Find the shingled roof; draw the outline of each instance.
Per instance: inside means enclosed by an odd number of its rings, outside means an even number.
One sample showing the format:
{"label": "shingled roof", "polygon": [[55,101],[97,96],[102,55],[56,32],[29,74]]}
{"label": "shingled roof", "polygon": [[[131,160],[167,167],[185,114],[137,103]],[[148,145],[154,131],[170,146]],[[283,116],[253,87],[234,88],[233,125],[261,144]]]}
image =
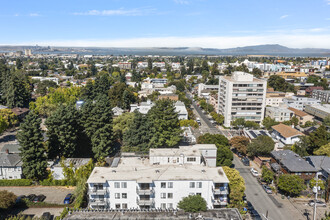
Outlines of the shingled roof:
{"label": "shingled roof", "polygon": [[10,154],[4,153],[0,153],[0,167],[9,167],[18,166],[22,166],[22,165],[21,156],[20,158],[19,154],[13,153],[8,153]]}
{"label": "shingled roof", "polygon": [[271,154],[276,161],[283,167],[283,166],[287,168],[290,172],[317,172],[317,170],[306,161],[297,154],[290,150],[283,150],[281,151],[272,151]]}

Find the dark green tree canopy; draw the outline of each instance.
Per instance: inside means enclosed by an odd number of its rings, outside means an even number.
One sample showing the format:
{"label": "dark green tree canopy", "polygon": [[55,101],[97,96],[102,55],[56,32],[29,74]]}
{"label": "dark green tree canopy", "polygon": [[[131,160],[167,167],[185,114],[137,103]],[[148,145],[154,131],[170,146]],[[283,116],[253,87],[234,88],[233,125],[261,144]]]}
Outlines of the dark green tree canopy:
{"label": "dark green tree canopy", "polygon": [[193,212],[206,211],[207,209],[207,204],[203,197],[202,197],[199,195],[189,195],[188,197],[184,197],[178,204],[178,207],[186,212]]}
{"label": "dark green tree canopy", "polygon": [[298,176],[296,175],[284,174],[279,177],[278,188],[286,194],[293,196],[295,196],[299,195],[302,190],[306,189],[306,187],[304,184],[304,180]]}
{"label": "dark green tree canopy", "polygon": [[199,144],[214,144],[218,145],[229,146],[229,142],[227,138],[223,135],[217,134],[213,134],[207,133],[198,137],[197,142]]}
{"label": "dark green tree canopy", "polygon": [[258,138],[253,139],[251,143],[248,146],[247,151],[249,156],[264,156],[269,155],[269,154],[274,148],[275,144],[271,137],[264,135],[260,136],[256,137]]}

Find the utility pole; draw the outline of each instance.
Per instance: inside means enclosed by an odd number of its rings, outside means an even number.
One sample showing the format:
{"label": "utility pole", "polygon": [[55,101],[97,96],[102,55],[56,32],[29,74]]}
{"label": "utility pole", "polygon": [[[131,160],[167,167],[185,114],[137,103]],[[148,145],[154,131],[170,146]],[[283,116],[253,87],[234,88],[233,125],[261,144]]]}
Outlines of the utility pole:
{"label": "utility pole", "polygon": [[315,191],[315,195],[314,206],[313,216],[313,220],[316,220],[317,204],[318,188],[318,176],[316,173],[316,185],[314,187],[313,191]]}

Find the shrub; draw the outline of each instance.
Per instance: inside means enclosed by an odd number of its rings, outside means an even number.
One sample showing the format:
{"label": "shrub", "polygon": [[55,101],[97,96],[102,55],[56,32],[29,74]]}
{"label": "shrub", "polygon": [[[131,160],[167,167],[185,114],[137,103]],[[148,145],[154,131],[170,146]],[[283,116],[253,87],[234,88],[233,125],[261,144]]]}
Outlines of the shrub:
{"label": "shrub", "polygon": [[28,179],[15,179],[13,180],[0,180],[0,186],[28,186],[32,185],[32,180]]}
{"label": "shrub", "polygon": [[199,195],[189,195],[188,197],[184,197],[178,204],[178,207],[186,212],[191,212],[206,211],[207,209],[207,204],[203,197],[202,197]]}
{"label": "shrub", "polygon": [[7,209],[9,208],[15,204],[16,196],[15,194],[6,190],[1,190],[0,193],[0,209]]}
{"label": "shrub", "polygon": [[306,189],[306,187],[304,184],[304,180],[298,176],[296,175],[284,174],[279,177],[279,179],[278,188],[286,194],[293,196],[299,195],[302,190]]}

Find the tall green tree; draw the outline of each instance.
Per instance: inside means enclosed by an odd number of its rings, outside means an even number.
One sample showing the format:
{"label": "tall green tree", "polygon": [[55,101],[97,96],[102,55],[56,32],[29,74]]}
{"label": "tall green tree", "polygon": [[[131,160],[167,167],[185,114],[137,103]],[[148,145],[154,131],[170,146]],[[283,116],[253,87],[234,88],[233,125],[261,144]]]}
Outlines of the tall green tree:
{"label": "tall green tree", "polygon": [[126,84],[121,82],[117,82],[110,88],[109,93],[109,97],[112,107],[117,107],[115,106],[122,107],[122,99],[125,89],[126,91],[127,86]]}
{"label": "tall green tree", "polygon": [[276,122],[275,119],[273,119],[269,117],[265,117],[262,122],[262,125],[268,130],[270,130],[272,126],[279,124],[279,122]]}
{"label": "tall green tree", "polygon": [[329,143],[330,141],[330,132],[327,131],[326,127],[322,125],[323,126],[321,126],[309,135],[309,145],[307,151],[308,153],[312,155],[314,151],[317,151],[320,147]]}
{"label": "tall green tree", "polygon": [[193,212],[193,213],[207,210],[207,204],[205,200],[202,196],[198,195],[189,195],[188,197],[184,197],[178,204],[178,207],[186,212]]}
{"label": "tall green tree", "polygon": [[152,147],[150,144],[150,139],[152,138],[151,127],[150,123],[148,120],[147,116],[137,111],[133,112],[134,116],[132,123],[130,123],[126,132],[124,132],[123,137],[123,146],[122,150],[127,151],[140,152],[144,152],[148,151],[150,147]]}
{"label": "tall green tree", "polygon": [[0,193],[0,209],[4,209],[3,210],[7,209],[11,207],[15,204],[16,198],[17,198],[15,194],[6,190],[1,190]]}
{"label": "tall green tree", "polygon": [[8,127],[8,123],[2,115],[0,115],[0,136]]}
{"label": "tall green tree", "polygon": [[219,145],[217,145],[217,163],[216,161],[217,166],[230,166],[232,165],[233,155],[232,151],[230,150],[229,146]]}
{"label": "tall green tree", "polygon": [[274,180],[274,173],[269,169],[265,166],[262,166],[262,176],[263,180],[269,184],[273,182],[272,181]]}
{"label": "tall green tree", "polygon": [[290,195],[291,196],[295,196],[299,195],[302,190],[306,189],[306,187],[304,184],[304,180],[298,176],[296,175],[284,174],[280,176],[278,182],[278,188],[286,194]]}
{"label": "tall green tree", "polygon": [[80,115],[75,106],[71,105],[66,106],[62,105],[57,108],[57,110],[49,117],[48,117],[45,123],[47,127],[47,136],[49,137],[48,144],[48,157],[51,158],[61,157],[63,156],[67,158],[73,157],[78,149],[79,144],[79,138],[81,135],[82,128],[80,124]]}
{"label": "tall green tree", "polygon": [[198,137],[197,142],[199,144],[212,144],[228,146],[229,145],[229,141],[228,140],[224,135],[218,134],[213,134],[207,133]]}
{"label": "tall green tree", "polygon": [[156,101],[155,105],[150,109],[147,115],[149,121],[151,125],[152,139],[151,137],[150,143],[153,147],[157,148],[162,147],[172,147],[177,145],[181,139],[181,135],[182,131],[179,124],[178,114],[174,105],[173,101],[166,99]]}
{"label": "tall green tree", "polygon": [[226,175],[229,180],[229,194],[230,204],[231,204],[235,207],[239,206],[239,205],[243,200],[243,198],[245,190],[245,182],[241,175],[240,174],[236,169],[227,167],[228,166],[224,166],[223,169]]}
{"label": "tall green tree", "polygon": [[248,146],[247,151],[249,156],[264,156],[269,154],[274,148],[275,144],[271,137],[265,135],[261,135],[254,139],[252,141]]}
{"label": "tall green tree", "polygon": [[81,121],[85,131],[86,135],[90,138],[92,147],[92,151],[95,159],[100,159],[104,158],[108,156],[114,152],[112,122],[113,117],[111,105],[109,100],[107,96],[100,96],[92,103],[88,103],[83,107],[82,114],[82,119]]}
{"label": "tall green tree", "polygon": [[22,159],[23,165],[23,173],[26,178],[31,179],[37,180],[41,180],[47,177],[47,174],[46,167],[47,169],[46,151],[45,147],[43,143],[43,137],[42,132],[40,127],[41,123],[41,120],[32,110],[26,117],[24,121],[20,126],[20,130],[18,133],[17,137],[21,147],[20,150],[21,151],[20,155]]}

